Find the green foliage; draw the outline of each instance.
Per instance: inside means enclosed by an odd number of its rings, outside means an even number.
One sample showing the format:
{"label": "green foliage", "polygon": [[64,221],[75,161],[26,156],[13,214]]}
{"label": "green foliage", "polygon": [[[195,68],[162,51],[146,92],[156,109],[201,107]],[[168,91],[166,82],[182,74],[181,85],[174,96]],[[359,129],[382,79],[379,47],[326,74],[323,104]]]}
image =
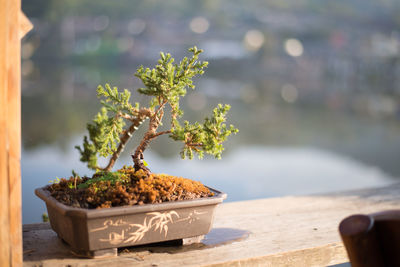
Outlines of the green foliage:
{"label": "green foliage", "polygon": [[179,116],[183,114],[182,110],[179,109],[179,103],[180,97],[186,96],[187,88],[195,89],[192,79],[194,76],[203,74],[208,62],[204,61],[198,61],[198,55],[204,51],[194,47],[189,49],[189,52],[193,53],[191,58],[184,57],[182,61],[178,64],[174,64],[174,59],[169,53],[165,54],[161,51],[157,66],[152,69],[141,66],[135,74],[143,83],[146,87],[138,89],[139,93],[155,97],[150,100],[150,107],[154,108],[158,105],[162,104],[162,100],[168,102],[171,107],[174,116]]}
{"label": "green foliage", "polygon": [[138,102],[134,108],[129,102],[131,94],[129,90],[126,89],[122,92],[118,92],[118,88],[116,87],[111,88],[109,84],[106,84],[105,87],[99,85],[97,89],[97,94],[98,98],[103,97],[105,99],[100,101],[102,105],[106,108],[106,110],[111,112],[115,114],[119,114],[124,113],[132,115],[136,115],[139,107]]}
{"label": "green foliage", "polygon": [[181,126],[177,120],[170,136],[174,140],[183,142],[184,146],[180,154],[183,159],[187,156],[191,160],[193,157],[193,152],[197,153],[199,158],[202,159],[205,153],[212,155],[217,159],[221,159],[221,154],[224,149],[222,144],[227,138],[227,137],[233,133],[237,134],[238,130],[232,125],[228,126],[224,123],[226,120],[226,115],[231,106],[219,104],[213,111],[213,114],[211,118],[205,118],[204,124],[195,123],[191,124],[187,121],[184,122],[184,126]]}
{"label": "green foliage", "polygon": [[[110,105],[110,108],[103,106],[98,114],[94,118],[92,123],[87,123],[87,129],[89,133],[89,140],[87,136],[84,137],[83,149],[77,145],[76,147],[79,151],[81,155],[81,161],[88,163],[88,167],[93,169],[97,169],[97,154],[103,157],[107,157],[115,151],[120,140],[119,137],[122,132],[125,125],[124,120],[118,116],[108,117],[108,111],[118,109],[119,105]],[[104,103],[108,105],[105,101]]]}
{"label": "green foliage", "polygon": [[118,172],[102,172],[96,173],[96,174],[95,178],[89,179],[84,183],[82,183],[77,186],[79,189],[86,188],[90,186],[96,187],[100,184],[106,182],[110,182],[111,185],[115,185],[116,182],[125,183],[129,182],[129,179],[126,174],[116,171]]}
{"label": "green foliage", "polygon": [[[126,89],[122,92],[118,92],[117,87],[111,88],[109,84],[106,84],[105,87],[99,85],[97,89],[97,94],[98,98],[105,98],[100,101],[103,106],[98,114],[94,118],[92,123],[87,123],[87,129],[89,133],[89,138],[85,135],[83,142],[83,148],[76,146],[81,155],[80,161],[87,162],[89,168],[93,169],[97,169],[98,156],[106,157],[115,152],[120,139],[119,139],[124,127],[126,124],[121,116],[123,115],[136,115],[139,107],[139,103],[136,103],[134,108],[129,102],[131,93]],[[112,115],[110,118],[108,114]]]}
{"label": "green foliage", "polygon": [[49,183],[54,184],[58,184],[61,180],[61,179],[57,177],[53,180],[50,180]]}
{"label": "green foliage", "polygon": [[43,213],[42,216],[42,222],[49,222],[49,218],[47,213]]}
{"label": "green foliage", "polygon": [[[181,152],[181,158],[192,158],[196,152],[201,159],[205,153],[210,154],[219,159],[224,148],[222,144],[230,134],[239,132],[233,125],[227,127],[225,123],[230,106],[220,104],[213,110],[213,114],[210,118],[206,118],[203,124],[196,123],[191,124],[185,120],[183,127],[178,120],[183,113],[179,106],[180,98],[185,96],[188,88],[194,89],[193,77],[203,74],[208,62],[198,60],[199,56],[203,51],[194,47],[189,49],[192,57],[185,57],[178,63],[174,63],[174,59],[169,53],[165,54],[161,51],[157,66],[152,69],[141,66],[135,74],[143,83],[144,87],[137,89],[139,93],[150,96],[150,108],[139,109],[139,104],[131,105],[130,101],[131,93],[126,89],[120,93],[117,87],[111,87],[108,83],[104,87],[99,85],[97,89],[97,96],[100,100],[102,107],[91,123],[86,124],[89,135],[84,137],[82,147],[76,146],[80,153],[82,161],[87,163],[90,169],[101,170],[97,164],[98,156],[104,157],[113,156],[115,160],[119,155],[120,151],[116,153],[117,148],[122,141],[121,137],[131,126],[136,130],[138,125],[146,118],[150,118],[152,133],[143,138],[148,138],[145,143],[162,134],[170,133],[170,137],[174,140],[183,142],[184,146]],[[171,129],[157,134],[157,127],[162,124],[163,110],[167,104],[171,109]],[[101,179],[114,181],[113,173],[110,177],[104,174]],[[143,152],[146,147],[138,147],[137,151]],[[123,147],[129,139],[125,134]],[[131,130],[129,137],[133,134]],[[87,181],[86,186],[91,183]],[[111,170],[106,168],[102,170]]]}

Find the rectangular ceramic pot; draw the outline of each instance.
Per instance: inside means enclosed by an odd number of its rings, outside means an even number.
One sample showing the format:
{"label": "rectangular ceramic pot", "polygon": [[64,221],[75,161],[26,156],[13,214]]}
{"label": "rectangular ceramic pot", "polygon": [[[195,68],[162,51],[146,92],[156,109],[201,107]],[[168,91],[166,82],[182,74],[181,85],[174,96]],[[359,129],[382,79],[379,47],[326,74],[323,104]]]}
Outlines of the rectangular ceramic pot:
{"label": "rectangular ceramic pot", "polygon": [[68,243],[74,251],[82,252],[88,256],[96,256],[93,252],[106,251],[110,249],[186,238],[204,235],[210,231],[213,220],[215,207],[226,198],[226,194],[210,188],[214,195],[213,197],[162,203],[158,204],[150,204],[99,209],[84,209],[67,206],[59,202],[51,196],[49,191],[43,188],[39,188],[34,191],[38,197],[45,201],[51,226],[58,236]]}

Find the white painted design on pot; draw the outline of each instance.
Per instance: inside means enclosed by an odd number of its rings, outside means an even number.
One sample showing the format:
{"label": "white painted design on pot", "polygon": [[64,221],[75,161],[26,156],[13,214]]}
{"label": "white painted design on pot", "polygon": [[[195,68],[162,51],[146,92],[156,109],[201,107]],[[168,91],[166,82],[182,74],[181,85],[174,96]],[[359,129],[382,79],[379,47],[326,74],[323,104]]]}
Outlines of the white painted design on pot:
{"label": "white painted design on pot", "polygon": [[140,241],[149,230],[153,228],[155,231],[159,230],[161,235],[164,230],[164,235],[166,238],[168,231],[168,223],[173,223],[173,214],[179,218],[179,214],[174,211],[164,213],[156,212],[147,213],[146,215],[152,216],[150,220],[147,223],[147,216],[144,220],[144,224],[128,224],[132,227],[137,227],[136,231],[127,234],[130,236],[123,243],[128,243]]}
{"label": "white painted design on pot", "polygon": [[119,219],[114,222],[112,221],[114,220],[106,220],[103,225],[105,226],[97,228],[91,230],[90,232],[94,232],[103,230],[108,229],[109,226],[122,226],[127,224],[128,223],[122,220],[123,219]]}
{"label": "white painted design on pot", "polygon": [[199,212],[195,210],[194,211],[189,213],[189,214],[186,218],[182,218],[176,221],[176,222],[187,221],[190,225],[191,223],[200,219],[199,215],[202,215],[208,213],[206,212]]}
{"label": "white painted design on pot", "polygon": [[[90,232],[109,230],[110,227],[116,227],[120,228],[115,232],[114,231],[109,233],[108,238],[104,238],[98,239],[103,242],[108,242],[113,245],[117,245],[123,243],[134,243],[139,241],[143,239],[146,233],[151,230],[155,231],[159,231],[160,235],[164,233],[164,237],[166,237],[168,233],[168,224],[187,221],[190,224],[200,219],[199,215],[205,214],[208,212],[200,212],[195,210],[190,212],[187,217],[180,218],[179,214],[175,211],[163,212],[165,213],[158,212],[154,212],[146,213],[147,217],[145,217],[143,224],[132,224],[125,221],[121,219],[114,221],[109,219],[104,222],[102,227],[96,228],[91,230]],[[175,216],[177,220],[173,221]],[[122,226],[124,229],[120,230]]]}

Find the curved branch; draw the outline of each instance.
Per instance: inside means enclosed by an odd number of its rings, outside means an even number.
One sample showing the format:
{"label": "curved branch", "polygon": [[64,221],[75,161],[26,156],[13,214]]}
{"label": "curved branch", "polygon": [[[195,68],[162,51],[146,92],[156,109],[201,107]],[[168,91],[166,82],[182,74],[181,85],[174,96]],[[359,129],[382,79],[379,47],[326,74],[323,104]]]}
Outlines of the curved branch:
{"label": "curved branch", "polygon": [[204,145],[201,143],[185,143],[186,146],[195,147],[199,147],[200,145],[200,147]]}
{"label": "curved branch", "polygon": [[117,149],[113,154],[109,161],[108,165],[104,168],[100,168],[105,171],[110,171],[114,165],[116,161],[119,157],[120,155],[123,151],[126,145],[133,133],[138,127],[142,122],[142,121],[137,120],[137,122],[132,124],[124,133],[120,138],[120,142]]}
{"label": "curved branch", "polygon": [[168,134],[172,133],[171,132],[171,130],[165,130],[167,131],[163,131],[155,134],[150,138],[153,139],[161,135]]}
{"label": "curved branch", "polygon": [[143,122],[146,118],[150,117],[153,115],[150,109],[145,108],[138,110],[138,116],[135,118],[126,114],[126,116],[123,114],[119,114],[120,117],[130,120],[132,123],[128,129],[124,132],[120,138],[120,142],[116,150],[111,157],[107,166],[103,168],[98,167],[98,169],[106,171],[110,171],[119,157],[120,155],[123,151],[128,141],[129,141],[133,134]]}
{"label": "curved branch", "polygon": [[118,117],[131,121],[134,121],[135,119],[134,117],[125,113],[124,114],[120,113],[119,113],[115,116]]}
{"label": "curved branch", "polygon": [[163,109],[168,101],[164,100],[158,107],[156,111],[150,117],[149,127],[147,131],[141,141],[139,145],[132,156],[134,162],[134,166],[135,170],[143,169],[147,174],[151,173],[149,169],[143,164],[143,154],[144,150],[148,147],[151,140],[163,134],[166,134],[171,132],[170,130],[157,133],[157,129],[161,123],[164,113]]}

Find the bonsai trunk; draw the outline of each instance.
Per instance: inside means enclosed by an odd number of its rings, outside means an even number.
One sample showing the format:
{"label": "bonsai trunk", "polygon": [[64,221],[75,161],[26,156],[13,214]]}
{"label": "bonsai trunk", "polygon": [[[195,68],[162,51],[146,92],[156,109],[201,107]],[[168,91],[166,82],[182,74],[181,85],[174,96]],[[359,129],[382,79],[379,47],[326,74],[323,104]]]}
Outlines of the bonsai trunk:
{"label": "bonsai trunk", "polygon": [[135,152],[132,156],[133,161],[134,163],[134,167],[135,171],[141,170],[145,171],[146,174],[149,175],[151,174],[151,171],[144,165],[143,160],[143,153],[144,151],[148,146],[152,137],[150,136],[154,135],[150,132],[147,132],[142,140],[140,144],[135,151]]}
{"label": "bonsai trunk", "polygon": [[150,169],[145,166],[143,162],[143,155],[142,153],[137,156],[134,155],[136,154],[132,155],[132,158],[134,162],[134,167],[135,171],[142,170],[148,175],[152,174],[151,173]]}
{"label": "bonsai trunk", "polygon": [[147,175],[151,175],[151,171],[144,165],[143,160],[143,153],[144,151],[148,146],[151,140],[157,136],[156,131],[158,127],[159,123],[159,121],[156,116],[157,115],[153,115],[150,119],[149,126],[149,128],[139,145],[132,156],[135,171],[142,170],[144,170]]}
{"label": "bonsai trunk", "polygon": [[164,131],[157,133],[157,129],[163,116],[163,108],[166,102],[164,102],[154,114],[154,115],[150,117],[149,126],[148,131],[147,131],[132,157],[134,163],[134,167],[135,171],[142,170],[148,175],[150,175],[151,171],[144,165],[143,160],[143,154],[144,150],[148,147],[151,140],[161,135],[171,133],[171,131],[170,130]]}

